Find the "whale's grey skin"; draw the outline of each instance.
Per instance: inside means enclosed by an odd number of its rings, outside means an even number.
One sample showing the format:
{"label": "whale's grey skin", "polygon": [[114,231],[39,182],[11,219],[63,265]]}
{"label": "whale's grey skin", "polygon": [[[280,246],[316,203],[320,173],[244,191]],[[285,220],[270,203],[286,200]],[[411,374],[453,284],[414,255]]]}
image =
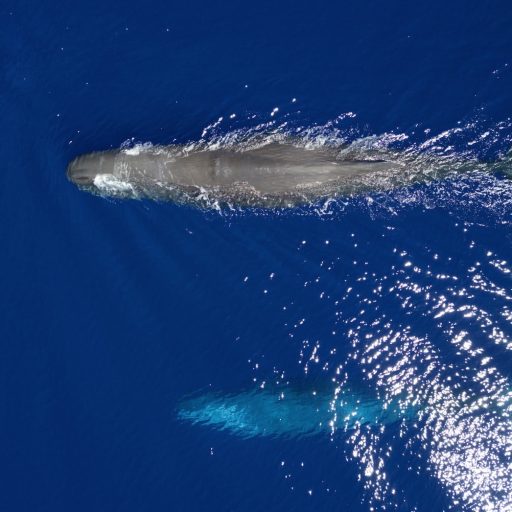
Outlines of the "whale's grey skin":
{"label": "whale's grey skin", "polygon": [[402,406],[396,399],[386,404],[379,400],[368,396],[364,393],[347,390],[335,397],[334,392],[292,389],[254,389],[232,394],[220,393],[211,391],[187,397],[179,404],[177,414],[181,420],[225,431],[244,438],[260,436],[279,437],[301,437],[322,434],[332,433],[340,429],[344,431],[365,425],[374,426],[386,425],[416,419],[418,408],[412,405]]}
{"label": "whale's grey skin", "polygon": [[209,149],[189,151],[180,146],[152,147],[141,150],[114,150],[85,154],[71,161],[67,170],[67,177],[82,189],[108,195],[130,196],[177,200],[206,193],[222,202],[268,206],[278,205],[285,206],[313,200],[350,186],[356,177],[396,168],[398,164],[380,160],[348,160],[339,157],[339,150],[327,148],[308,149],[290,143],[274,142],[257,148],[239,148]]}

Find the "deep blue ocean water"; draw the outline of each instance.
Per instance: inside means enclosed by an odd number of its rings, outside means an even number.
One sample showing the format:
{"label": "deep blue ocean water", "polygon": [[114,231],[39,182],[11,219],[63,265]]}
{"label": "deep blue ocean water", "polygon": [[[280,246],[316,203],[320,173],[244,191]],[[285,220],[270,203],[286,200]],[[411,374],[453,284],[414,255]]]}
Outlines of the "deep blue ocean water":
{"label": "deep blue ocean water", "polygon": [[[512,8],[509,2],[231,2],[32,2],[3,0],[0,6],[0,238],[1,242],[0,403],[0,511],[108,511],[441,510],[512,511],[512,365],[512,184],[505,171],[494,174],[473,167],[446,179],[343,198],[290,211],[230,211],[146,200],[113,200],[82,193],[66,179],[66,164],[80,153],[138,143],[169,144],[248,133],[299,129],[317,143],[334,138],[349,143],[391,144],[422,162],[425,155],[505,163],[512,144]],[[418,401],[421,412],[416,420],[307,436],[286,436],[286,425],[271,435],[246,435],[179,420],[177,410],[183,397],[206,389],[244,400],[277,380],[301,390],[323,389],[333,394],[338,386],[360,387],[384,400],[399,396]]]}

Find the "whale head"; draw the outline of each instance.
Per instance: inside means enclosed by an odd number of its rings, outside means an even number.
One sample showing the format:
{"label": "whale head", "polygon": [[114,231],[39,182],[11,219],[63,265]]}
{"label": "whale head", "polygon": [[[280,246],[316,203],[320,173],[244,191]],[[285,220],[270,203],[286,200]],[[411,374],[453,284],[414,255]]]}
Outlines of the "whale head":
{"label": "whale head", "polygon": [[67,169],[67,177],[71,182],[80,187],[89,187],[93,186],[98,175],[113,175],[114,167],[115,153],[108,151],[92,153],[80,156],[70,162]]}

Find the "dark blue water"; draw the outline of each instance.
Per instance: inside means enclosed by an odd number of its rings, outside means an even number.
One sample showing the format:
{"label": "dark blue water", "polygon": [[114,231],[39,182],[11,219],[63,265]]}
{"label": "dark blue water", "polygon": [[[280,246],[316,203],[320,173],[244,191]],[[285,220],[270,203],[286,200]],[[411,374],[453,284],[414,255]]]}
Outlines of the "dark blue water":
{"label": "dark blue water", "polygon": [[[503,172],[492,174],[475,165],[447,179],[342,199],[289,212],[266,211],[230,212],[148,201],[116,201],[81,193],[64,176],[68,161],[81,153],[139,142],[166,145],[253,132],[303,130],[316,144],[334,138],[349,143],[389,145],[413,155],[413,163],[444,156],[487,162],[503,159],[512,145],[512,9],[509,2],[252,2],[90,2],[78,3],[5,1],[0,6],[0,238],[1,242],[0,403],[0,511],[218,510],[223,511],[323,510],[512,511],[512,425],[510,401],[512,370],[512,185]],[[177,419],[181,398],[203,389],[247,398],[259,386],[289,381],[302,390],[319,387],[330,392],[347,383],[385,400],[418,401],[421,412],[416,420],[292,437],[280,434],[243,436]]]}

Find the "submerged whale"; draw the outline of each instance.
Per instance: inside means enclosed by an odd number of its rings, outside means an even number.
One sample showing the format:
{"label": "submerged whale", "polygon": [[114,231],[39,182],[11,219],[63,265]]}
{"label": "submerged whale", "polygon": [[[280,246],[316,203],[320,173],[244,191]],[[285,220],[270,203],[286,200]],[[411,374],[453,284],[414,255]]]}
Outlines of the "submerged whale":
{"label": "submerged whale", "polygon": [[208,197],[221,203],[262,206],[290,206],[333,195],[340,191],[351,189],[360,177],[399,168],[401,164],[380,159],[360,159],[341,156],[339,148],[321,148],[309,149],[291,142],[270,142],[258,147],[230,147],[219,149],[193,149],[178,145],[111,150],[86,154],[76,158],[68,164],[67,175],[69,180],[81,188],[97,194],[120,197],[140,197],[186,201]]}
{"label": "submerged whale", "polygon": [[336,395],[331,391],[300,390],[288,387],[284,389],[255,389],[229,394],[211,391],[183,398],[178,407],[177,416],[181,420],[222,430],[246,438],[261,436],[294,438],[333,432],[338,429],[347,430],[356,428],[363,425],[378,426],[411,420],[417,417],[418,408],[410,404],[403,404],[397,399],[386,402],[381,401],[362,392],[346,390]]}

